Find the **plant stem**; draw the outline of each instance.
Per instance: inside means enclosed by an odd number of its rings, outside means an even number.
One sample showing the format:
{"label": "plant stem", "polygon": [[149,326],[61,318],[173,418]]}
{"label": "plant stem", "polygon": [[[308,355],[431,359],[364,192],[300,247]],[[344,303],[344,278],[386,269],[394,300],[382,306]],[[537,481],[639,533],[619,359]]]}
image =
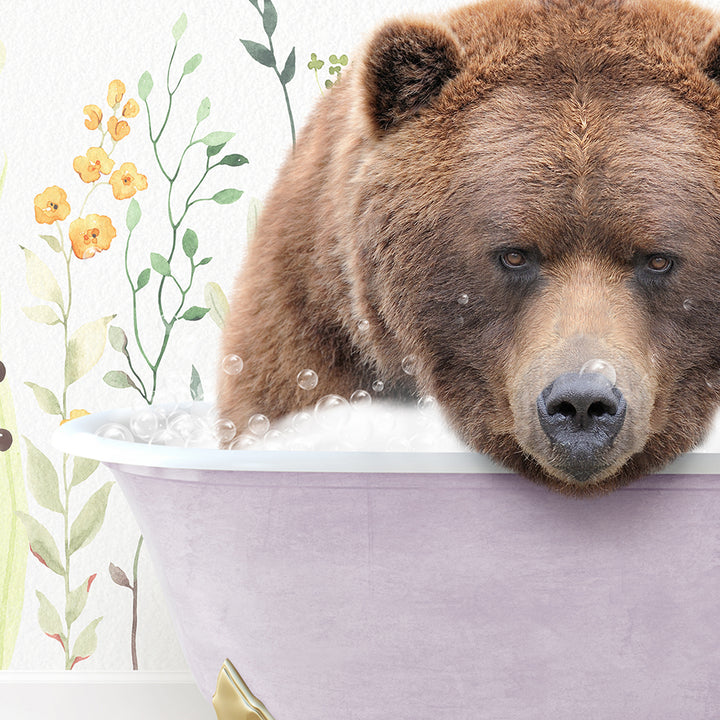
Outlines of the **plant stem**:
{"label": "plant stem", "polygon": [[133,613],[131,635],[131,653],[133,670],[138,670],[136,639],[137,625],[137,609],[138,597],[137,590],[138,564],[139,556],[143,541],[143,535],[140,535],[134,559],[133,568],[133,584],[132,588],[133,596]]}

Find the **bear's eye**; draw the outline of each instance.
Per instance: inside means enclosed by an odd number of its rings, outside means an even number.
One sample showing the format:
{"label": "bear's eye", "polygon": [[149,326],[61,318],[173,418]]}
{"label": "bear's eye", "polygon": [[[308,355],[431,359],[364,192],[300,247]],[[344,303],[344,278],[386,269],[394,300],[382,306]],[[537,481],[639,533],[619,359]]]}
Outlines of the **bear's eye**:
{"label": "bear's eye", "polygon": [[647,268],[653,272],[660,274],[668,272],[672,266],[673,263],[671,259],[662,255],[652,255],[647,262]]}
{"label": "bear's eye", "polygon": [[501,255],[501,262],[507,267],[513,269],[522,267],[526,265],[527,261],[526,257],[522,252],[513,250],[506,252]]}

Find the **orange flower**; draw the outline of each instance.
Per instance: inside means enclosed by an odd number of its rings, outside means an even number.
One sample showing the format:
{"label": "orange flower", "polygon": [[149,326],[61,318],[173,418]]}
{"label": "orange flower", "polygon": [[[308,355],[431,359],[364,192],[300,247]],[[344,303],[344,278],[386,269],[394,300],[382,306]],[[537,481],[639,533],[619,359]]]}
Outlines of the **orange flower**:
{"label": "orange flower", "polygon": [[70,421],[70,420],[75,419],[79,417],[85,416],[90,414],[89,412],[83,409],[78,409],[70,411],[70,417],[61,421],[60,425]]}
{"label": "orange flower", "polygon": [[126,88],[123,82],[115,78],[109,85],[107,100],[110,107],[113,108],[120,103],[125,92]]}
{"label": "orange flower", "polygon": [[74,159],[73,166],[74,170],[79,174],[83,182],[88,183],[94,182],[98,180],[101,173],[106,175],[110,174],[115,163],[102,148],[92,147],[87,152],[86,156],[79,156]]}
{"label": "orange flower", "polygon": [[135,165],[129,161],[121,165],[120,169],[113,172],[109,180],[112,187],[114,197],[119,200],[130,198],[138,191],[146,189],[148,185],[146,176],[138,173]]}
{"label": "orange flower", "polygon": [[52,224],[58,220],[64,220],[70,212],[70,206],[67,200],[66,192],[61,188],[57,186],[51,186],[34,198],[35,218],[38,223]]}
{"label": "orange flower", "polygon": [[116,231],[108,217],[95,214],[91,214],[84,218],[78,218],[70,224],[69,235],[74,253],[80,259],[89,259],[102,250],[107,250],[116,235]]}
{"label": "orange flower", "polygon": [[117,142],[128,135],[130,132],[130,126],[126,121],[122,120],[119,121],[115,116],[108,118],[107,127],[113,140]]}
{"label": "orange flower", "polygon": [[97,129],[99,126],[103,116],[102,111],[97,105],[88,105],[83,108],[84,114],[88,115],[89,119],[86,119],[84,123],[87,128],[91,130]]}
{"label": "orange flower", "polygon": [[122,111],[122,117],[132,118],[137,116],[139,112],[139,105],[135,100],[131,98],[126,103]]}

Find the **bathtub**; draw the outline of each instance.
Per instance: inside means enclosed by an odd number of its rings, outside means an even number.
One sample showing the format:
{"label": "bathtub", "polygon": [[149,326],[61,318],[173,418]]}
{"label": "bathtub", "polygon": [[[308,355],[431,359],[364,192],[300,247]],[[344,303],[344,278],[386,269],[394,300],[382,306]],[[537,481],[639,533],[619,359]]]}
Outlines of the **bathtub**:
{"label": "bathtub", "polygon": [[225,695],[217,676],[234,686],[240,700],[220,718],[276,720],[557,720],[602,719],[700,720],[720,717],[720,454],[693,452],[681,457],[661,472],[601,498],[578,500],[555,494],[472,453],[340,453],[198,450],[130,444],[96,437],[93,431],[105,422],[126,421],[129,411],[113,410],[76,419],[56,430],[53,444],[65,452],[101,460],[111,469],[137,519],[167,599],[183,652],[205,697]]}

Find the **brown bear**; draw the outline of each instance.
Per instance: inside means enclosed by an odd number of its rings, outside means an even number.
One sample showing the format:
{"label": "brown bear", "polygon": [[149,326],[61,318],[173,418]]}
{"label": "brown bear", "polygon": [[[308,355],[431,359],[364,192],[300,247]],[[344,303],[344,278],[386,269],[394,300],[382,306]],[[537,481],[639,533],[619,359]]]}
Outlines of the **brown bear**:
{"label": "brown bear", "polygon": [[[659,468],[703,439],[720,399],[720,16],[682,0],[488,0],[434,18],[391,21],[374,34],[340,82],[320,100],[267,201],[233,293],[220,355],[238,354],[245,362],[241,374],[219,373],[218,412],[242,429],[255,411],[274,418],[309,405],[328,392],[346,396],[381,379],[384,398],[435,396],[452,427],[468,445],[532,479],[568,494],[598,494]],[[312,391],[300,388],[294,379],[305,368],[315,369],[320,381]],[[409,355],[417,361],[415,375],[404,373],[400,364]]]}

